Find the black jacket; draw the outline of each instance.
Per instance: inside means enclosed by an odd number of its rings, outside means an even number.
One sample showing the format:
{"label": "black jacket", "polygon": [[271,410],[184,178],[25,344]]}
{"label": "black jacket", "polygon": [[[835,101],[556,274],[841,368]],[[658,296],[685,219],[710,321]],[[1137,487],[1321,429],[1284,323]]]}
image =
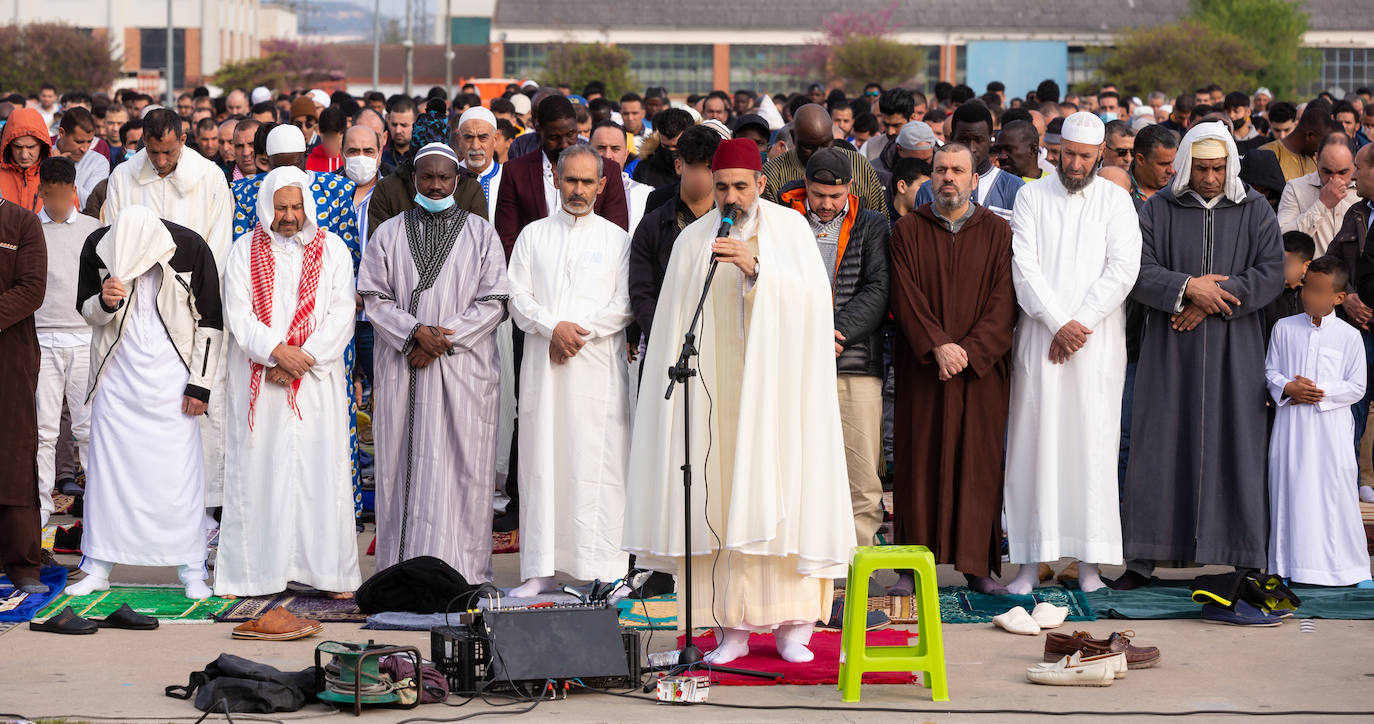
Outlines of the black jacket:
{"label": "black jacket", "polygon": [[[877,329],[887,317],[890,285],[888,247],[890,232],[887,218],[882,212],[863,208],[861,198],[852,194],[849,203],[858,209],[844,249],[835,271],[834,294],[834,327],[845,337],[844,350],[837,359],[837,373],[842,374],[859,374],[883,377],[882,340]],[[781,188],[779,201],[804,213],[804,189],[802,181],[794,181]]]}
{"label": "black jacket", "polygon": [[657,188],[669,185],[679,180],[671,152],[659,147],[646,159],[642,158],[636,166],[633,176],[634,180]]}
{"label": "black jacket", "polygon": [[[629,295],[636,326],[646,340],[650,333],[657,303],[674,243],[679,233],[677,222],[678,198],[673,198],[642,217],[632,236],[629,265]],[[636,340],[632,329],[627,339]]]}
{"label": "black jacket", "polygon": [[[1367,242],[1373,233],[1368,226],[1370,210],[1366,202],[1362,199],[1355,203],[1347,210],[1341,226],[1329,245],[1327,251],[1327,256],[1336,256],[1345,262],[1350,272],[1351,283],[1348,290],[1358,293],[1362,301],[1367,305],[1374,296],[1374,249]],[[1337,307],[1338,314],[1344,314],[1343,307]]]}

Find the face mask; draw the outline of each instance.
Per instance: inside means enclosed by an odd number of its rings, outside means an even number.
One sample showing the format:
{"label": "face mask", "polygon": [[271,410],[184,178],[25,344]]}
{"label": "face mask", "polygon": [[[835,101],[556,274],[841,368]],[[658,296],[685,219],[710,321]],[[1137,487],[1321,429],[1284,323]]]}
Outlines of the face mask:
{"label": "face mask", "polygon": [[1099,117],[1105,124],[1112,121],[1119,120],[1115,113],[1099,112]]}
{"label": "face mask", "polygon": [[415,203],[422,208],[432,213],[439,213],[448,209],[455,205],[455,199],[450,195],[436,200],[425,196],[417,190],[414,199]]}
{"label": "face mask", "polygon": [[374,180],[378,167],[378,159],[361,154],[356,156],[348,157],[345,162],[345,174],[351,180],[360,185],[366,184]]}

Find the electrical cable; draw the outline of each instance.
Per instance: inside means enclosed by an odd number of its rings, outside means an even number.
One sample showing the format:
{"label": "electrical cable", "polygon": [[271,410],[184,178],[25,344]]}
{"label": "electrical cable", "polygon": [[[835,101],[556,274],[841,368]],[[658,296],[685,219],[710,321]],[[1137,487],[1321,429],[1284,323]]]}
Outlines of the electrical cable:
{"label": "electrical cable", "polygon": [[[872,712],[929,715],[1007,715],[1061,717],[1070,716],[1115,717],[1124,716],[1147,717],[1229,716],[1297,717],[1320,716],[1354,716],[1365,717],[1374,716],[1374,710],[1354,711],[1328,711],[1306,710],[1270,711],[1211,709],[1202,709],[1171,712],[1165,711],[1128,711],[1122,710],[1108,711],[1009,709],[954,709],[933,707],[929,709],[914,708],[802,705],[765,705],[733,704],[707,701],[690,704],[689,706],[706,706],[731,709],[770,711],[794,710],[855,713]],[[588,691],[601,694],[645,701],[656,704],[660,703],[656,697],[611,691],[582,685]]]}

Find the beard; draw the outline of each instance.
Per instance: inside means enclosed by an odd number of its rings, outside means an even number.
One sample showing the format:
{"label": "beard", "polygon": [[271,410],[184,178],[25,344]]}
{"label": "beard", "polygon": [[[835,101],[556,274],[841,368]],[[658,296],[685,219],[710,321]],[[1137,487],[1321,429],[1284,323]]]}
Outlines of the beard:
{"label": "beard", "polygon": [[935,198],[936,206],[943,210],[953,211],[963,206],[969,201],[971,194],[961,191],[956,191],[942,190],[936,193]]}
{"label": "beard", "polygon": [[1070,194],[1081,192],[1084,189],[1092,182],[1095,174],[1090,172],[1086,174],[1080,179],[1074,179],[1066,175],[1062,167],[1057,167],[1056,172],[1061,183]]}

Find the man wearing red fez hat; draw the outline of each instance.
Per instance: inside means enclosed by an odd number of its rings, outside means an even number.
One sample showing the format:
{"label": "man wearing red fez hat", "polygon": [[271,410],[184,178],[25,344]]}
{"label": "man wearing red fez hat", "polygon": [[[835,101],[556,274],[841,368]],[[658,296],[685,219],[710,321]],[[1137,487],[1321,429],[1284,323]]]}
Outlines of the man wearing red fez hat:
{"label": "man wearing red fez hat", "polygon": [[[813,659],[808,645],[814,621],[830,619],[834,579],[845,575],[855,542],[836,387],[832,299],[829,277],[816,245],[805,216],[761,198],[765,182],[756,145],[745,138],[722,141],[712,160],[716,207],[683,230],[674,244],[644,361],[645,378],[674,364],[715,254],[720,263],[708,296],[698,338],[698,376],[690,379],[692,398],[711,402],[692,406],[694,484],[700,492],[691,497],[696,519],[690,549],[694,574],[690,600],[695,620],[719,622],[718,646],[704,658],[721,665],[747,653],[750,631],[774,631],[779,655],[795,663]],[[681,429],[683,393],[666,400],[654,393],[639,396],[632,437],[623,545],[645,569],[677,573],[684,560]],[[717,238],[723,210],[738,212],[727,237]]]}

